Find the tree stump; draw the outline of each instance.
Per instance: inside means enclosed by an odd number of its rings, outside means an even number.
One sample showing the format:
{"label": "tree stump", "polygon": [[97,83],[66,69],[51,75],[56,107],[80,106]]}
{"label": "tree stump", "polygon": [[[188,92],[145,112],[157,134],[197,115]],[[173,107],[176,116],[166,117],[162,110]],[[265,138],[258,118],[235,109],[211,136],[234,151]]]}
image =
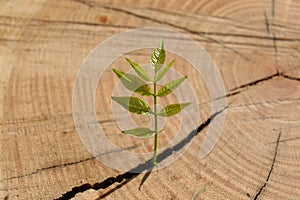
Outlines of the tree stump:
{"label": "tree stump", "polygon": [[[247,0],[231,1],[223,0],[209,1],[183,0],[155,1],[145,0],[141,1],[49,0],[29,1],[14,0],[0,2],[0,46],[1,50],[0,65],[0,113],[1,142],[0,177],[0,199],[71,199],[116,199],[300,199],[300,193],[300,106],[300,23],[300,1],[257,1]],[[77,71],[85,58],[96,45],[117,33],[140,27],[165,27],[187,34],[205,48],[221,72],[226,89],[226,119],[222,133],[212,152],[203,159],[199,159],[199,150],[207,130],[207,125],[195,136],[190,147],[177,161],[155,173],[151,174],[140,188],[146,174],[127,174],[110,168],[100,162],[90,154],[82,143],[74,126],[72,114],[72,93]],[[201,114],[201,124],[208,125],[211,118],[210,99],[205,82],[199,77],[196,92],[203,103],[199,106]],[[107,120],[112,120],[107,105],[95,105],[100,125]],[[148,59],[149,54],[130,53],[139,61]],[[97,88],[96,99],[106,94],[101,88]],[[109,184],[103,189],[98,185],[104,182]],[[115,136],[111,135],[111,139],[121,143]],[[168,142],[169,136],[160,142]],[[144,151],[146,147],[141,147],[138,151]],[[117,61],[112,65],[124,64]]]}

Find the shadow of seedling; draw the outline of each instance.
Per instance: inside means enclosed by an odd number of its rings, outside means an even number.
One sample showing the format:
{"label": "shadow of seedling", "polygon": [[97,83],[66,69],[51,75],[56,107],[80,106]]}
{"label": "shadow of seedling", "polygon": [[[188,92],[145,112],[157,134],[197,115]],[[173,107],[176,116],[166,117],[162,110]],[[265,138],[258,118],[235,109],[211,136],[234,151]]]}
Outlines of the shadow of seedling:
{"label": "shadow of seedling", "polygon": [[[124,173],[118,175],[114,177],[110,177],[106,179],[101,182],[96,183],[92,185],[88,183],[78,186],[74,187],[72,190],[65,193],[60,197],[56,200],[68,200],[76,196],[76,194],[84,192],[90,189],[98,190],[101,189],[105,189],[111,186],[116,183],[120,184],[100,196],[98,200],[103,198],[114,192],[119,189],[144,172],[144,171],[148,170],[151,165],[153,169],[152,159],[150,159],[144,163],[139,165]],[[217,112],[212,115],[203,123],[197,128],[189,133],[188,135],[172,148],[169,148],[157,155],[157,161],[160,162],[172,155],[172,153],[176,152],[183,148],[186,145],[200,132],[211,123],[211,121],[224,111],[228,107],[226,107],[221,110]],[[149,177],[151,173],[151,171],[145,174],[138,188],[141,189],[142,186]],[[138,169],[141,173],[132,173],[132,171],[137,171]]]}

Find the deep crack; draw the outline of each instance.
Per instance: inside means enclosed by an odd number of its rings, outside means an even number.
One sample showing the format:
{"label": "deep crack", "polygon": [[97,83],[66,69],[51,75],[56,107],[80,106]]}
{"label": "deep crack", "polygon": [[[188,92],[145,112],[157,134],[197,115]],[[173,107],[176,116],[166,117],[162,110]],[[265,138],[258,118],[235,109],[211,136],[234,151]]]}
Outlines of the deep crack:
{"label": "deep crack", "polygon": [[277,71],[275,74],[268,76],[264,78],[253,81],[242,85],[234,88],[229,91],[233,91],[245,88],[246,87],[253,86],[261,82],[263,82],[271,79],[277,76],[278,76],[282,75]]}
{"label": "deep crack", "polygon": [[278,150],[279,142],[280,144],[281,130],[278,135],[277,141],[276,143],[274,156],[273,158],[271,167],[267,177],[264,184],[262,185],[257,193],[254,198],[254,200],[258,200],[257,199],[260,195],[264,188],[266,187],[270,177],[274,168],[274,165],[276,161]]}
{"label": "deep crack", "polygon": [[256,85],[260,83],[274,78],[275,77],[280,76],[285,77],[285,76],[277,71],[275,74],[268,76],[264,78],[253,81],[239,86],[229,90],[230,92],[225,95],[226,96],[221,96],[214,99],[213,99],[214,101],[217,100],[228,97],[237,95],[238,94],[242,92],[244,88],[250,87]]}
{"label": "deep crack", "polygon": [[282,77],[287,79],[296,81],[300,81],[300,78],[296,77],[294,77],[281,73],[277,70],[275,74],[250,82],[239,86],[229,90],[229,94],[228,92],[225,96],[221,96],[214,99],[212,100],[216,100],[232,96],[235,96],[245,90],[242,89],[245,89],[249,87],[254,86],[262,82],[264,82],[272,79],[276,77]]}
{"label": "deep crack", "polygon": [[296,77],[292,77],[288,75],[282,74],[282,77],[286,78],[291,80],[300,81],[300,78]]}

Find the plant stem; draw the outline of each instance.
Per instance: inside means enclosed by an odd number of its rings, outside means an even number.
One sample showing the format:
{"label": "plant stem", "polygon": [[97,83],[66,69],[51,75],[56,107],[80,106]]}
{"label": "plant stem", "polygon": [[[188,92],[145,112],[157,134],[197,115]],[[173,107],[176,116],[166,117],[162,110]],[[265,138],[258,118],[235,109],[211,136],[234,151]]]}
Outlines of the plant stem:
{"label": "plant stem", "polygon": [[157,87],[156,82],[156,71],[155,69],[154,76],[154,96],[153,94],[154,100],[154,113],[155,129],[154,146],[154,150],[153,161],[152,161],[154,165],[157,165],[156,161],[157,153],[158,137],[158,125],[157,121],[158,123],[157,114],[157,101],[156,88],[157,90],[156,85]]}

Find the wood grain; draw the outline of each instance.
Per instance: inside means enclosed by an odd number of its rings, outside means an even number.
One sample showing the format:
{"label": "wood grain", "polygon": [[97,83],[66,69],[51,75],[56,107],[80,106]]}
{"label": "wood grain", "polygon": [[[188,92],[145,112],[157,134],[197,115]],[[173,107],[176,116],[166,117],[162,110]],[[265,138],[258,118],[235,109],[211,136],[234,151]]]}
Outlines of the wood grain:
{"label": "wood grain", "polygon": [[[110,199],[300,199],[300,193],[300,116],[299,112],[300,94],[300,23],[300,3],[295,1],[271,0],[267,1],[239,0],[218,0],[214,1],[180,0],[161,1],[75,0],[25,0],[0,1],[0,126],[1,130],[0,141],[1,158],[0,163],[0,199],[54,199],[80,185],[100,183],[110,177],[116,177],[123,173],[106,166],[90,155],[82,143],[74,126],[72,114],[72,90],[79,66],[93,48],[102,41],[122,31],[140,27],[165,27],[187,34],[204,47],[216,64],[222,75],[227,94],[225,98],[228,104],[225,124],[220,139],[211,153],[203,159],[199,159],[199,151],[207,130],[207,125],[195,136],[191,146],[178,160],[168,167],[151,174],[139,190],[144,173],[115,183],[105,189],[91,190],[76,195],[75,199],[94,199],[103,197]],[[191,81],[201,102],[200,107],[201,124],[211,117],[210,100],[205,82],[200,77]],[[107,106],[97,104],[96,109],[99,121],[112,119]],[[147,52],[141,53],[131,52],[130,56],[141,62],[148,58]],[[103,91],[99,85],[95,99],[102,99],[109,90]],[[117,135],[110,134],[110,139],[119,145],[128,145],[119,141]],[[149,151],[150,143],[135,150],[142,152]],[[163,136],[160,145],[167,143],[172,136]],[[125,64],[120,57],[112,66]],[[185,62],[178,60],[177,70],[184,70],[180,64]],[[114,125],[101,123],[101,126],[110,128]],[[111,129],[110,133],[115,133],[117,129]],[[185,73],[194,74],[190,70]]]}

